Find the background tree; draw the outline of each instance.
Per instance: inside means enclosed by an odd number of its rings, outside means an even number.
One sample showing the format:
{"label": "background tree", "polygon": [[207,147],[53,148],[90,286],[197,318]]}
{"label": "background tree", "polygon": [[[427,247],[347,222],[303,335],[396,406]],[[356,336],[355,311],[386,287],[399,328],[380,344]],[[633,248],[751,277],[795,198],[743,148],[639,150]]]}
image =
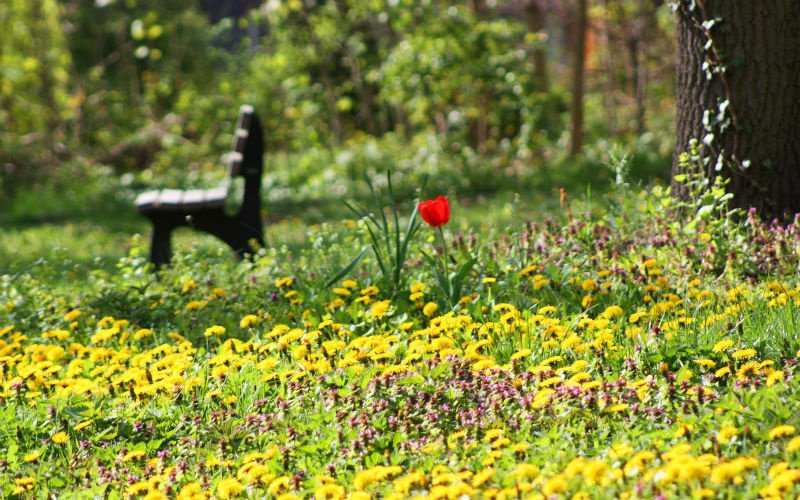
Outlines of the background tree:
{"label": "background tree", "polygon": [[583,145],[584,97],[584,89],[586,57],[586,36],[588,28],[588,7],[587,0],[577,0],[575,15],[574,40],[573,51],[574,49],[572,81],[571,131],[570,154],[575,155],[580,153]]}
{"label": "background tree", "polygon": [[[755,207],[766,217],[800,212],[800,86],[797,81],[800,70],[800,3],[795,0],[767,0],[760,2],[721,0],[682,0],[676,3],[678,60],[677,85],[676,153],[673,165],[673,177],[691,170],[697,164],[687,161],[687,147],[692,139],[700,140],[699,167],[708,178],[721,176],[730,181],[728,188],[734,195],[734,204],[742,208]],[[680,183],[673,180],[673,187],[679,194],[686,195]]]}
{"label": "background tree", "polygon": [[[13,188],[9,180],[12,176],[17,179],[17,183],[31,181],[37,178],[48,163],[54,163],[64,152],[64,142],[78,101],[69,95],[70,52],[66,50],[58,4],[55,0],[44,0],[37,2],[11,0],[0,4],[0,77],[0,172],[0,190]],[[19,158],[28,159],[25,168],[17,168]]]}

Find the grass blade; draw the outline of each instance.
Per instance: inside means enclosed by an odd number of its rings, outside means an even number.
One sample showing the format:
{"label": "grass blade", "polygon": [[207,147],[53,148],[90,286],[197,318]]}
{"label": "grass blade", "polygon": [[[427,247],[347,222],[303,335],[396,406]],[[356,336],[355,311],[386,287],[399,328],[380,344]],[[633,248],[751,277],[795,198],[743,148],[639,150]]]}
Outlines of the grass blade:
{"label": "grass blade", "polygon": [[355,268],[365,255],[369,247],[364,247],[361,251],[353,260],[338,273],[325,284],[325,288],[328,288],[348,274]]}

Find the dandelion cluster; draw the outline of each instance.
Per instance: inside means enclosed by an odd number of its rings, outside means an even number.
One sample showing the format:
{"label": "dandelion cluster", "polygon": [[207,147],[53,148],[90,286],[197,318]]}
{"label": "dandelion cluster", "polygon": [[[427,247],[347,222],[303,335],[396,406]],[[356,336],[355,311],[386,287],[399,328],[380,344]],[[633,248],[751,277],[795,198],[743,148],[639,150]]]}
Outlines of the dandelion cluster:
{"label": "dandelion cluster", "polygon": [[[178,262],[151,288],[116,303],[108,290],[101,300],[65,296],[30,277],[3,281],[0,290],[0,409],[5,412],[0,469],[1,495],[46,496],[79,492],[86,496],[208,498],[266,497],[287,498],[540,498],[787,497],[800,493],[800,430],[796,403],[800,282],[778,257],[764,262],[764,280],[717,275],[714,234],[702,231],[681,245],[671,226],[654,224],[649,233],[614,234],[605,221],[573,220],[564,228],[553,222],[484,244],[454,237],[454,254],[468,247],[486,259],[453,308],[436,290],[420,265],[405,290],[384,290],[368,274],[345,279],[326,289],[304,263],[287,273],[273,254],[239,265],[229,280],[197,264]],[[785,245],[794,228],[776,230],[753,225],[762,239],[741,244]]]}

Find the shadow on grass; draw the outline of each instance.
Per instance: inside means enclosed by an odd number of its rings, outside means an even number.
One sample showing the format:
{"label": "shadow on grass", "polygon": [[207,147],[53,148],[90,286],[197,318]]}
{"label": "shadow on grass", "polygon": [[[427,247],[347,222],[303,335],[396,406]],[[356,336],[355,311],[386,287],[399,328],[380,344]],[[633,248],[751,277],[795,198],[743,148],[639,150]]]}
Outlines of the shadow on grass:
{"label": "shadow on grass", "polygon": [[[138,214],[131,205],[123,206],[111,203],[108,210],[73,214],[37,214],[0,221],[0,274],[28,273],[55,286],[73,286],[95,273],[118,273],[120,260],[137,248],[143,257],[148,256],[151,227],[148,220]],[[449,230],[461,232],[479,232],[486,235],[532,220],[540,220],[548,214],[557,214],[559,210],[558,190],[547,192],[536,191],[519,194],[508,192],[466,198],[451,197],[452,214]],[[268,247],[283,248],[292,255],[312,245],[309,228],[317,224],[332,224],[335,230],[351,231],[355,229],[345,227],[344,221],[355,217],[338,198],[265,204],[266,219],[265,236]],[[180,228],[174,232],[173,251],[180,254],[200,250],[200,254],[216,255],[230,250],[226,245],[212,236],[186,228]],[[411,216],[414,201],[406,200],[398,205],[401,215]],[[374,204],[367,201],[367,209],[374,210]]]}

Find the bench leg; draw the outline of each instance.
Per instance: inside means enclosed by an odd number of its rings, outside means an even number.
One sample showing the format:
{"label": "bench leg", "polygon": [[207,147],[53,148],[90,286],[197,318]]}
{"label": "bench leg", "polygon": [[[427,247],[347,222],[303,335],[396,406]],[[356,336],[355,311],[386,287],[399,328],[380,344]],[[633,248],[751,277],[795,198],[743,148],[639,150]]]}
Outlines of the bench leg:
{"label": "bench leg", "polygon": [[151,242],[151,249],[150,260],[158,270],[162,265],[169,263],[171,256],[171,234],[174,227],[172,224],[166,224],[153,220],[153,230]]}
{"label": "bench leg", "polygon": [[264,246],[264,241],[262,229],[259,225],[250,224],[238,218],[233,218],[222,215],[215,214],[213,215],[195,217],[195,224],[193,227],[213,235],[225,242],[234,250],[239,258],[241,258],[248,254],[252,253],[251,241],[255,241],[257,245]]}
{"label": "bench leg", "polygon": [[192,229],[204,231],[217,237],[229,245],[236,253],[240,259],[253,251],[251,242],[255,241],[257,245],[265,246],[260,217],[253,221],[247,221],[240,217],[229,217],[221,211],[205,212],[195,212],[191,217],[191,223],[187,222],[187,214],[174,214],[156,213],[149,215],[153,227],[151,246],[150,260],[158,270],[163,265],[168,264],[171,258],[171,233],[176,227],[189,225]]}

